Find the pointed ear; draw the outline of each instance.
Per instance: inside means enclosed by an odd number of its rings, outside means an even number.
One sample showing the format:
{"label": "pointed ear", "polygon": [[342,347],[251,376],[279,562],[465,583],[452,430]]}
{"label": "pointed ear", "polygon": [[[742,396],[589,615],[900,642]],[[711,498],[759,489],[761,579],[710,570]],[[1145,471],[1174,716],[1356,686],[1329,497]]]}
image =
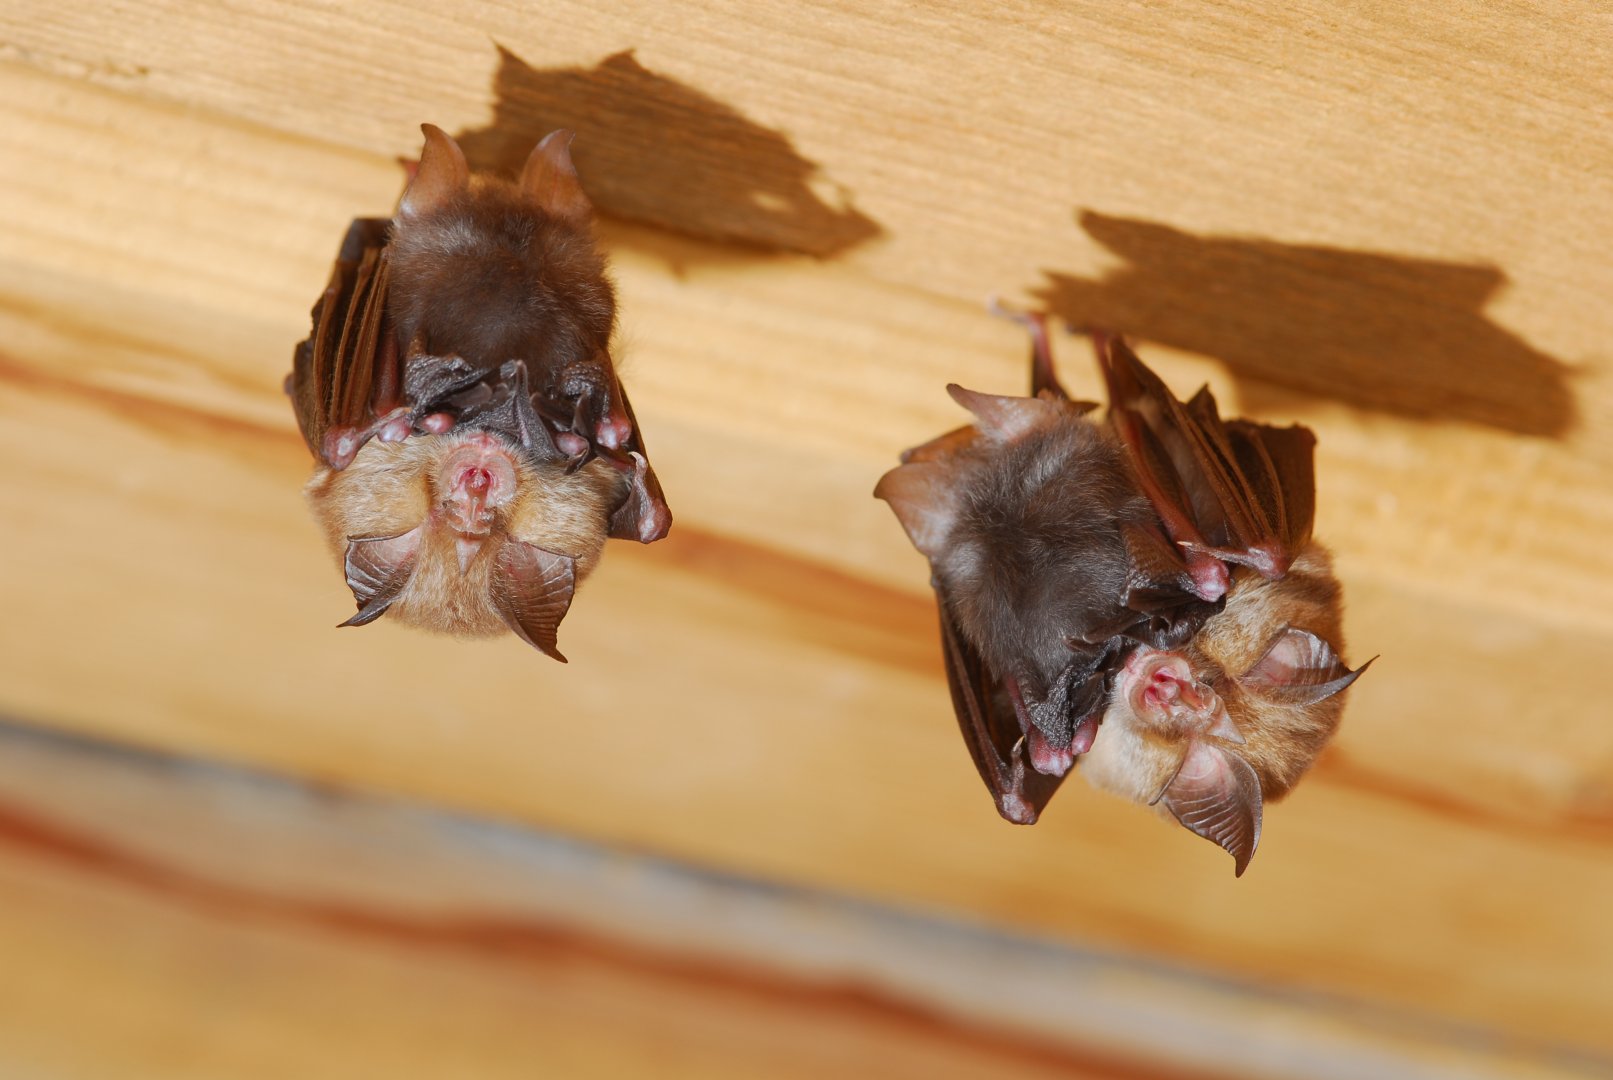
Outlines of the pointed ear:
{"label": "pointed ear", "polygon": [[557,649],[558,626],[569,609],[575,587],[575,559],[531,545],[507,539],[502,544],[493,570],[491,588],[494,603],[509,628],[529,644],[562,663],[567,660]]}
{"label": "pointed ear", "polygon": [[552,132],[537,144],[524,166],[519,182],[520,187],[551,216],[581,224],[590,218],[593,208],[582,188],[570,154],[570,145],[574,138],[574,132],[562,129]]}
{"label": "pointed ear", "polygon": [[429,123],[422,125],[425,141],[419,166],[400,201],[398,213],[399,218],[417,218],[445,206],[468,187],[469,171],[463,152],[455,141],[438,127]]}
{"label": "pointed ear", "polygon": [[981,438],[980,430],[973,424],[967,424],[935,438],[921,445],[904,450],[899,457],[903,464],[921,463],[931,461],[943,461],[970,448]]}
{"label": "pointed ear", "polygon": [[873,494],[888,503],[917,550],[931,559],[936,558],[957,517],[956,484],[952,469],[940,462],[930,461],[899,466],[886,473],[877,484]]}
{"label": "pointed ear", "polygon": [[955,384],[949,384],[946,389],[952,398],[976,416],[981,431],[990,438],[999,442],[1011,441],[1024,435],[1034,428],[1057,417],[1061,407],[1055,401],[1038,397],[1017,397],[993,395],[972,391]]}
{"label": "pointed ear", "polygon": [[1251,766],[1236,752],[1193,740],[1176,776],[1165,789],[1161,800],[1181,824],[1197,835],[1217,843],[1235,857],[1235,875],[1241,876],[1252,858],[1260,838],[1263,799],[1258,778]]}
{"label": "pointed ear", "polygon": [[421,540],[421,526],[403,533],[385,537],[350,538],[344,561],[346,580],[358,606],[358,612],[339,626],[362,626],[380,617],[401,593],[412,575]]}
{"label": "pointed ear", "polygon": [[1344,665],[1328,642],[1308,631],[1290,627],[1280,633],[1262,658],[1238,680],[1241,685],[1255,690],[1261,697],[1286,704],[1307,705],[1321,701],[1347,688],[1370,666],[1371,661],[1352,671]]}

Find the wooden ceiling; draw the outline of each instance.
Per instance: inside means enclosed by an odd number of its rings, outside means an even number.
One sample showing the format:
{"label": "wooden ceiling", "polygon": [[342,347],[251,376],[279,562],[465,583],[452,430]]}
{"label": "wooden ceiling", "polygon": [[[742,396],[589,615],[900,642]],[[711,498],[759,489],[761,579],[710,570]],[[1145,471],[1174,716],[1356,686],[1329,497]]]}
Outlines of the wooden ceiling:
{"label": "wooden ceiling", "polygon": [[[1290,988],[1373,998],[1540,1043],[1613,1054],[1613,717],[1598,680],[1613,659],[1613,303],[1613,20],[1589,2],[1538,13],[1483,4],[1233,5],[994,4],[959,14],[849,3],[621,4],[318,3],[63,5],[20,0],[0,10],[0,412],[0,712],[27,721],[444,803],[689,861],[1157,957]],[[983,308],[994,292],[1124,331],[1176,389],[1211,383],[1227,410],[1317,430],[1320,526],[1347,583],[1350,658],[1382,657],[1354,691],[1337,744],[1291,799],[1269,811],[1259,860],[1241,881],[1218,849],[1073,783],[1032,830],[998,821],[955,733],[937,654],[924,565],[870,489],[898,451],[962,421],[943,384],[1021,392],[1025,343]],[[348,218],[388,212],[425,119],[464,136],[476,162],[497,166],[551,127],[569,125],[621,288],[621,362],[677,523],[657,546],[612,545],[562,629],[563,667],[512,641],[459,643],[387,625],[335,632],[351,603],[300,502],[309,463],[280,386]],[[1076,394],[1098,392],[1086,348],[1062,341],[1063,371]]]}

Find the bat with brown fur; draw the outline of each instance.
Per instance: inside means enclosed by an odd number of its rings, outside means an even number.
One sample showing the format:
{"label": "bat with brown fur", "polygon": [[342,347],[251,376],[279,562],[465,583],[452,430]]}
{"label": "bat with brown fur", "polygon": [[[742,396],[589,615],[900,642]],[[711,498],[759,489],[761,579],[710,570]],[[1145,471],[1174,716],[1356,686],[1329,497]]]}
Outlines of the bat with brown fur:
{"label": "bat with brown fur", "polygon": [[1008,820],[1032,824],[1077,759],[1093,784],[1169,813],[1185,827],[1230,851],[1240,876],[1258,845],[1264,802],[1281,797],[1299,780],[1337,726],[1344,689],[1359,675],[1341,662],[1341,592],[1324,549],[1311,538],[1314,490],[1311,432],[1220,418],[1207,388],[1183,405],[1120,339],[1098,334],[1094,339],[1111,404],[1107,423],[1092,419],[1093,404],[1072,402],[1055,378],[1043,320],[1023,317],[1032,334],[1032,396],[999,397],[948,387],[977,422],[908,452],[877,487],[931,567],[942,627],[943,653],[957,718],[980,774]]}
{"label": "bat with brown fur", "polygon": [[592,209],[570,160],[570,132],[555,131],[536,146],[516,182],[472,175],[457,143],[428,123],[421,161],[392,219],[357,219],[347,234],[328,286],[313,308],[313,333],[297,347],[288,387],[305,440],[319,463],[306,491],[359,608],[344,625],[363,625],[385,614],[414,626],[478,637],[509,630],[558,660],[557,631],[579,582],[594,568],[607,537],[652,542],[666,535],[671,517],[610,354],[616,298],[592,235]]}

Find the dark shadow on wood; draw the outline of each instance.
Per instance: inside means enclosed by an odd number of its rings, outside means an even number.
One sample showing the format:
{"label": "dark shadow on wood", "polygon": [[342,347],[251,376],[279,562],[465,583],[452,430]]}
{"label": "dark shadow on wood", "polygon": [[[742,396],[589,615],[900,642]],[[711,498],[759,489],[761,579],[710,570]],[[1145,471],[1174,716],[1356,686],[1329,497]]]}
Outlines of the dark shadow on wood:
{"label": "dark shadow on wood", "polygon": [[1082,211],[1077,219],[1090,236],[1127,263],[1094,281],[1045,270],[1049,285],[1035,293],[1049,310],[1079,328],[1104,328],[1222,360],[1238,375],[1410,418],[1465,420],[1524,435],[1563,438],[1578,417],[1568,367],[1487,318],[1483,308],[1508,280],[1498,268],[1232,237],[1195,235],[1161,224]]}
{"label": "dark shadow on wood", "polygon": [[[551,130],[566,127],[578,133],[572,152],[588,194],[603,214],[763,253],[788,252],[826,258],[882,233],[878,224],[851,206],[848,194],[822,177],[817,165],[799,154],[785,135],[761,125],[707,94],[644,68],[630,50],[612,55],[591,68],[537,69],[499,45],[500,63],[494,82],[495,109],[492,124],[457,135],[473,168],[515,175],[536,142]],[[729,250],[712,256],[731,260],[736,254]],[[835,206],[819,193],[832,190]]]}

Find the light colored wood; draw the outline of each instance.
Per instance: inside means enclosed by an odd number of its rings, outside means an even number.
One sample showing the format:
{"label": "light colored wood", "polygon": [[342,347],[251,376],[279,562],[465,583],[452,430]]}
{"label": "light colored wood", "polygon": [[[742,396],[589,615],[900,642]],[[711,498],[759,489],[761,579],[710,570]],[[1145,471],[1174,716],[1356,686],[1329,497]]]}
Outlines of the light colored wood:
{"label": "light colored wood", "polygon": [[[31,850],[0,852],[0,892],[8,913],[0,928],[11,976],[0,991],[0,1069],[15,1078],[420,1077],[574,1077],[809,1078],[857,1073],[930,1078],[1089,1077],[1140,1075],[1057,1047],[1028,1046],[989,1031],[953,1027],[898,1004],[702,963],[699,958],[639,951],[560,927],[456,910],[441,920],[300,897],[286,886],[309,883],[308,854],[293,846],[282,856],[280,889],[258,893],[230,881],[185,876],[199,860],[156,888],[126,872],[138,862],[106,872]],[[235,839],[276,840],[263,821]],[[249,817],[265,810],[237,797],[229,807]]]}
{"label": "light colored wood", "polygon": [[[397,5],[354,13],[305,4],[88,8],[19,3],[0,13],[0,497],[1,709],[70,728],[407,793],[688,859],[1163,956],[1292,987],[1357,994],[1608,1053],[1613,956],[1613,734],[1591,678],[1613,653],[1613,384],[1604,357],[1613,333],[1613,130],[1608,127],[1610,24],[1594,5],[1566,6],[1547,19],[1482,5],[1138,9],[994,5],[989,17],[757,4],[711,9]],[[1260,379],[1175,348],[1143,346],[1173,386],[1209,379],[1229,410],[1310,423],[1320,434],[1321,525],[1348,583],[1352,655],[1384,654],[1354,694],[1337,746],[1289,803],[1272,810],[1255,870],[1236,883],[1219,852],[1073,783],[1033,831],[999,824],[952,730],[920,561],[869,489],[898,450],[959,422],[944,382],[1018,391],[1025,349],[1017,331],[982,314],[986,294],[1034,292],[1054,273],[1103,283],[1128,269],[1074,220],[1081,209],[1188,234],[1189,283],[1218,268],[1216,237],[1284,246],[1235,250],[1291,268],[1307,246],[1449,264],[1505,286],[1491,295],[1429,298],[1430,333],[1456,346],[1490,342],[1484,362],[1535,356],[1540,396],[1462,377],[1461,357],[1411,350],[1417,364],[1449,382],[1454,420],[1406,416],[1441,409],[1439,392],[1406,384],[1380,403],[1345,384],[1372,356]],[[747,251],[617,218],[605,224],[621,287],[625,368],[678,522],[672,540],[644,551],[615,544],[564,626],[569,668],[540,663],[517,645],[439,642],[388,626],[333,632],[349,604],[296,495],[308,464],[278,387],[346,219],[390,207],[420,119],[457,129],[486,123],[498,57],[490,37],[536,68],[591,70],[618,50],[786,137],[884,231],[827,259]],[[1342,326],[1383,312],[1307,308],[1307,294],[1250,298],[1233,283],[1230,326]],[[1062,349],[1072,390],[1096,393],[1075,342]],[[1400,334],[1419,293],[1389,305]]]}
{"label": "light colored wood", "polygon": [[11,976],[0,996],[0,1068],[9,1077],[462,1075],[671,1076],[1173,1077],[1364,1077],[1430,1080],[1455,1074],[1493,1080],[1576,1076],[1592,1064],[1521,1044],[1499,1052],[1488,1040],[1402,1012],[1306,1000],[1184,971],[745,879],[349,792],[338,796],[256,773],[104,748],[0,726],[0,892],[9,915],[1,931]]}

